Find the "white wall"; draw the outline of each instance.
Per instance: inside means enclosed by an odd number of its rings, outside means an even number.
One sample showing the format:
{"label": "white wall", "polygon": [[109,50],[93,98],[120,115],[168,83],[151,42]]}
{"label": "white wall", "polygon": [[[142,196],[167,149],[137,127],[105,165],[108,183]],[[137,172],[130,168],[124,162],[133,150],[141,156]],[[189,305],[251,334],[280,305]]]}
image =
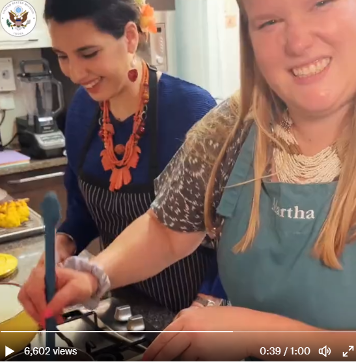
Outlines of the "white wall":
{"label": "white wall", "polygon": [[[179,77],[196,84],[206,89],[218,100],[224,99],[228,97],[240,87],[239,64],[240,60],[239,53],[239,45],[238,8],[235,0],[176,0],[177,57],[177,69]],[[234,27],[227,26],[227,17],[235,17],[236,23]]]}
{"label": "white wall", "polygon": [[155,18],[157,23],[165,23],[166,27],[166,33],[167,57],[168,69],[167,73],[173,76],[177,76],[177,53],[176,30],[176,15],[175,11],[168,10],[170,11],[155,11]]}
{"label": "white wall", "polygon": [[240,48],[239,39],[239,11],[238,6],[236,0],[225,0],[225,14],[226,20],[230,19],[235,18],[236,23],[233,27],[225,28],[224,37],[224,45],[221,50],[223,57],[224,61],[223,82],[224,91],[223,95],[225,99],[227,97],[236,92],[240,87],[240,55],[239,46]]}
{"label": "white wall", "polygon": [[[0,130],[3,143],[4,144],[11,140],[11,139],[16,132],[15,125],[15,118],[18,116],[22,116],[26,115],[26,110],[23,103],[22,99],[20,95],[19,86],[19,82],[16,78],[16,92],[14,92],[15,109],[6,111],[6,116],[3,124]],[[11,57],[13,61],[15,77],[19,72],[19,64],[21,60],[37,59],[41,57],[41,49],[27,49],[25,50],[0,50],[0,58],[6,58]],[[30,70],[35,68],[29,68]]]}

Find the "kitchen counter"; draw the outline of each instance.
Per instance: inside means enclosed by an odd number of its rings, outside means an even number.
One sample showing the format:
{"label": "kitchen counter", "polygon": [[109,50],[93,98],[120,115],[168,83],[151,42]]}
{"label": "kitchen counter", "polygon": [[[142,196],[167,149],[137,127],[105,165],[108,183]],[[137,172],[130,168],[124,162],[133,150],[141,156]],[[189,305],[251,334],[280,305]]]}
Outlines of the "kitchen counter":
{"label": "kitchen counter", "polygon": [[30,163],[0,168],[0,176],[9,175],[24,172],[39,170],[53,167],[62,166],[67,164],[67,158],[65,157],[57,157],[59,158],[55,158],[40,160],[31,160]]}
{"label": "kitchen counter", "polygon": [[0,253],[9,254],[15,256],[18,260],[18,269],[16,273],[5,279],[1,280],[1,282],[10,282],[16,283],[22,285],[27,279],[31,271],[36,265],[42,254],[44,250],[44,236],[39,236],[26,239],[0,244]]}
{"label": "kitchen counter", "polygon": [[[17,273],[4,280],[0,280],[3,282],[12,282],[22,284],[26,281],[31,271],[36,265],[44,250],[44,236],[39,236],[8,243],[0,244],[0,253],[5,253],[10,254],[18,258],[18,269]],[[131,307],[134,314],[141,314],[156,330],[162,330],[174,319],[174,314],[150,299],[131,287],[127,287],[112,291],[112,296],[118,299],[122,305],[129,304]]]}

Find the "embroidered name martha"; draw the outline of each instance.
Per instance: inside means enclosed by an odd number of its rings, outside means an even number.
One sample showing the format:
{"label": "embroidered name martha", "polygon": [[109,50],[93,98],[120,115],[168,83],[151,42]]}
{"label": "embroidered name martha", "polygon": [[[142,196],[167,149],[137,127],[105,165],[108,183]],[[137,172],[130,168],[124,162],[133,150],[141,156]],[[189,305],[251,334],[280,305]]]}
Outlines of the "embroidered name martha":
{"label": "embroidered name martha", "polygon": [[315,219],[314,210],[304,210],[300,209],[297,205],[293,207],[287,209],[285,208],[281,208],[278,204],[277,200],[274,197],[273,202],[272,210],[277,214],[275,215],[277,215],[282,218],[297,219]]}

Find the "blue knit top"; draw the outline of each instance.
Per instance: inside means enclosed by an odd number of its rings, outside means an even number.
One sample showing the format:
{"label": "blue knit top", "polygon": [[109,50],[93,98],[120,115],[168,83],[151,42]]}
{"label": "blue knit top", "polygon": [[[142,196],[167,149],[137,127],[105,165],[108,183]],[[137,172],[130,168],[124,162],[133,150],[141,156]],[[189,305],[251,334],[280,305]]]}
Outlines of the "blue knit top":
{"label": "blue knit top", "polygon": [[[76,242],[78,253],[85,249],[93,239],[99,236],[96,226],[88,210],[84,199],[78,185],[78,168],[86,137],[93,120],[97,116],[98,104],[89,95],[85,89],[81,87],[76,93],[68,110],[67,114],[65,135],[68,164],[65,181],[68,197],[68,201],[66,219],[58,230],[72,236]],[[163,73],[158,84],[157,107],[158,135],[157,133],[159,172],[163,170],[177,151],[184,141],[185,136],[189,129],[217,104],[209,93],[202,88]],[[112,171],[104,171],[101,161],[100,153],[103,149],[103,143],[98,135],[99,123],[87,153],[82,167],[82,171],[96,179],[108,181]],[[143,137],[139,143],[141,150],[140,159],[136,169],[131,169],[132,180],[130,184],[146,184],[150,182],[149,173],[150,137]],[[211,274],[202,287],[201,293],[214,295],[218,297],[226,297],[217,276],[217,263],[211,266]],[[121,123],[111,118],[115,129],[114,144],[125,144],[132,133],[133,116]]]}

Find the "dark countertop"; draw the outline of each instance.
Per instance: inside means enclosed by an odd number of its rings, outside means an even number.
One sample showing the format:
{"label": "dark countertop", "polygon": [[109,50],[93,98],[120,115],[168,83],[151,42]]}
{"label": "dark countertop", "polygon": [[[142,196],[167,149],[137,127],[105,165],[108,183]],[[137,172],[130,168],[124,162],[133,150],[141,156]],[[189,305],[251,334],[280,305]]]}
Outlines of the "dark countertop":
{"label": "dark countertop", "polygon": [[112,291],[112,296],[118,299],[121,305],[130,305],[133,315],[140,314],[152,325],[155,330],[161,331],[167,327],[172,321],[175,316],[176,315],[165,308],[159,305],[153,300],[139,291],[136,290],[132,287],[127,287],[125,288],[121,288],[117,290]]}
{"label": "dark countertop", "polygon": [[19,165],[0,168],[0,176],[9,175],[24,172],[32,171],[49,168],[59,166],[66,165],[67,163],[67,158],[63,156],[63,157],[54,158],[41,160],[32,160],[28,163]]}
{"label": "dark countertop", "polygon": [[[3,282],[12,282],[22,284],[26,281],[31,271],[36,265],[44,250],[44,235],[7,243],[0,244],[0,253],[4,253],[14,255],[18,260],[18,269],[17,273],[4,280],[0,280]],[[156,330],[162,330],[171,322],[174,317],[174,314],[150,299],[146,296],[130,287],[127,287],[112,291],[112,296],[118,299],[122,305],[130,304],[133,314],[141,314]]]}

